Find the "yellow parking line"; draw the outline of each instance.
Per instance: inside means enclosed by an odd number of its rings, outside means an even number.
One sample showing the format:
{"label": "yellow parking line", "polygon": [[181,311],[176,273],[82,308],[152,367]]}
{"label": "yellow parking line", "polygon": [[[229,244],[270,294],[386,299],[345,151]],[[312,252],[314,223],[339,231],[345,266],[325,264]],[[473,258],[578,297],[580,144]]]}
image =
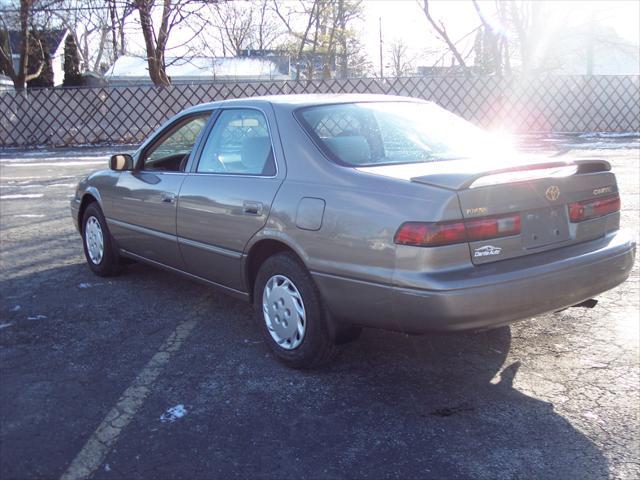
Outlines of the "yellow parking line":
{"label": "yellow parking line", "polygon": [[122,395],[115,406],[108,414],[89,439],[62,476],[61,480],[88,479],[102,463],[123,430],[131,421],[151,391],[151,387],[172,356],[181,346],[196,325],[198,320],[192,320],[181,323],[167,339],[158,351]]}

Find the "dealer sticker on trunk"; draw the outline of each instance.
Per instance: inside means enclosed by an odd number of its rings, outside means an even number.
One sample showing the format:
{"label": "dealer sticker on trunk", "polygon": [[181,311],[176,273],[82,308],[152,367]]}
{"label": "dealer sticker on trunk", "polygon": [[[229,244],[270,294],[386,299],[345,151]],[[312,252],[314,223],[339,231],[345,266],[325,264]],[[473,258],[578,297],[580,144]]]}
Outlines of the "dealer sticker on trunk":
{"label": "dealer sticker on trunk", "polygon": [[502,248],[488,245],[474,249],[474,257],[480,257],[489,256],[500,255],[502,251]]}

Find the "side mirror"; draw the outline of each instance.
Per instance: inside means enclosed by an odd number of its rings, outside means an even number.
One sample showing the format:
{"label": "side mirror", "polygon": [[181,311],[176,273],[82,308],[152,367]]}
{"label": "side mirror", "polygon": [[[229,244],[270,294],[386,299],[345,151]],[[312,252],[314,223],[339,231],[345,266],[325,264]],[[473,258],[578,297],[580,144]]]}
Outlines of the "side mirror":
{"label": "side mirror", "polygon": [[128,171],[133,170],[134,162],[132,155],[127,154],[119,154],[111,156],[109,166],[111,170],[118,171]]}

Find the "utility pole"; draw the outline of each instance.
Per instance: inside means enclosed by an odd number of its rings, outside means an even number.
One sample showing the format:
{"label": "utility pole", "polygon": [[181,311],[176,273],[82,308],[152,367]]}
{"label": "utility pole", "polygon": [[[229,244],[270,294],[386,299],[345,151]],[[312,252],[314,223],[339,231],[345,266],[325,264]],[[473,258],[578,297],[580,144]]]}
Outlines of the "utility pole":
{"label": "utility pole", "polygon": [[384,78],[384,74],[383,55],[383,50],[382,29],[382,20],[380,16],[379,19],[379,46],[380,68],[380,78]]}
{"label": "utility pole", "polygon": [[587,75],[593,75],[594,65],[594,46],[595,38],[594,40],[595,30],[595,19],[592,13],[589,25],[588,33],[587,46]]}

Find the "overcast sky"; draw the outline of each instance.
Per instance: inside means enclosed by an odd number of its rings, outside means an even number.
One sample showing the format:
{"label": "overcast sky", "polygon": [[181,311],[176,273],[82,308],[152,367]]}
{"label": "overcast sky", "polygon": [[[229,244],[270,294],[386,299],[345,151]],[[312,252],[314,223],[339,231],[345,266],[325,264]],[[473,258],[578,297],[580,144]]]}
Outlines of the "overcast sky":
{"label": "overcast sky", "polygon": [[[369,56],[375,67],[379,72],[379,19],[382,19],[383,52],[386,57],[388,47],[394,39],[401,39],[413,48],[414,54],[423,56],[423,64],[431,64],[440,57],[445,48],[444,43],[436,37],[429,25],[418,1],[414,0],[365,0],[366,19],[362,34]],[[593,17],[598,24],[613,27],[617,33],[631,44],[640,44],[640,0],[538,0],[549,11],[548,20],[548,29],[568,28],[587,23]],[[457,41],[478,26],[478,17],[470,0],[431,0],[430,14],[436,19],[442,19],[451,37]],[[493,0],[480,0],[480,7],[491,13],[495,10]],[[472,47],[475,36],[470,35],[460,43],[463,52]],[[390,58],[386,58],[383,63],[388,64]],[[434,50],[438,53],[427,53]]]}

